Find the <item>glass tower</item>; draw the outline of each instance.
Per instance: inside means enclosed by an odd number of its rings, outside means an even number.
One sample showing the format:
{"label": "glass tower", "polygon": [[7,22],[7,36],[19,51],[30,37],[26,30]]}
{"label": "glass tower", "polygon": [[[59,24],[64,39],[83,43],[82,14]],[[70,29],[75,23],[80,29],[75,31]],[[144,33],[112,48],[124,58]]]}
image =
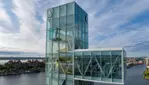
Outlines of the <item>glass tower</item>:
{"label": "glass tower", "polygon": [[47,10],[47,16],[46,37],[46,85],[93,85],[95,81],[97,82],[120,83],[124,83],[124,68],[123,59],[125,55],[125,51],[122,49],[88,49],[88,14],[78,5],[74,2],[73,2],[51,8]]}
{"label": "glass tower", "polygon": [[74,85],[74,50],[77,49],[87,49],[88,47],[88,17],[87,13],[74,2],[72,2],[63,5],[51,8],[47,10],[47,17],[46,40],[46,85]]}

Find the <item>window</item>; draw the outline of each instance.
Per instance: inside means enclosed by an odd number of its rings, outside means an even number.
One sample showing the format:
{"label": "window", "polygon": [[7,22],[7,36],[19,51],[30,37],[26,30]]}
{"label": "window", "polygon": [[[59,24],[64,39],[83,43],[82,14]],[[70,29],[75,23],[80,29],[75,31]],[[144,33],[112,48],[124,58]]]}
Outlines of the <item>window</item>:
{"label": "window", "polygon": [[66,5],[62,5],[61,7],[60,5],[60,16],[66,16]]}
{"label": "window", "polygon": [[59,28],[59,18],[53,18],[52,21],[52,28],[55,28],[53,29],[58,28]]}
{"label": "window", "polygon": [[64,27],[65,29],[66,25],[66,16],[62,16],[64,17],[60,17],[60,27]]}
{"label": "window", "polygon": [[57,7],[53,9],[53,17],[55,18],[59,17],[59,7]]}
{"label": "window", "polygon": [[67,5],[67,15],[74,14],[74,3],[70,3],[68,4]]}
{"label": "window", "polygon": [[67,26],[72,26],[74,23],[74,15],[68,15],[67,18]]}
{"label": "window", "polygon": [[48,31],[51,27],[52,29],[52,19],[49,19],[48,22]]}

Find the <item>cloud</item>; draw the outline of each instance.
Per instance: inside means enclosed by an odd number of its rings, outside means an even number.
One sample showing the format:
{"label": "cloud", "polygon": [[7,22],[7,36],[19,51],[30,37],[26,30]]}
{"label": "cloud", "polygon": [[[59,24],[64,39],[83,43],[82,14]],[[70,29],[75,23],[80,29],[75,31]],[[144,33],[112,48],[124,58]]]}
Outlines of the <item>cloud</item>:
{"label": "cloud", "polygon": [[[75,0],[88,14],[89,18],[89,47],[124,47],[127,51],[129,56],[130,55],[147,55],[149,38],[148,40],[149,34],[148,36],[149,29],[148,31],[149,26],[148,19],[144,19],[149,17],[147,13],[149,13],[149,5],[148,7],[149,1],[147,0],[93,0]],[[45,49],[46,19],[46,10],[49,8],[56,6],[73,1],[73,0],[12,0],[12,2],[8,4],[12,6],[8,9],[6,5],[7,3],[3,1],[5,0],[0,0],[0,51],[7,51],[5,50],[12,51],[20,51],[18,50],[25,52],[38,52],[43,54],[45,53]],[[15,19],[16,21],[13,20]]]}
{"label": "cloud", "polygon": [[[23,1],[17,0],[13,0],[12,5],[13,6],[12,11],[16,17],[16,18],[18,21],[17,25],[18,24],[19,25],[18,32],[12,33],[13,32],[5,33],[2,30],[2,28],[4,29],[7,27],[1,27],[2,25],[0,23],[1,30],[0,28],[0,45],[1,49],[0,50],[9,51],[16,51],[31,52],[38,52],[44,54],[45,50],[45,27],[43,23],[42,25],[38,19],[37,21],[36,15],[36,11],[37,9],[35,7],[35,1],[33,0],[27,0]],[[8,17],[13,17],[9,14],[5,12],[9,10],[7,10],[3,8],[3,10],[1,10],[3,14],[6,18],[4,18],[3,21],[5,20],[9,20],[9,22],[12,22],[10,18]],[[7,26],[10,26],[10,24],[7,24]],[[14,29],[12,25],[11,28],[12,29]],[[8,21],[7,22],[5,21],[4,23],[7,23]],[[9,31],[11,31],[10,29]]]}
{"label": "cloud", "polygon": [[0,32],[6,32],[11,29],[12,23],[10,18],[8,14],[7,13],[7,12],[4,7],[4,3],[3,5],[2,0],[0,0]]}
{"label": "cloud", "polygon": [[[148,11],[149,11],[149,5],[148,7],[149,1],[147,0],[136,1],[130,0],[123,0],[123,1],[118,3],[114,3],[115,6],[111,6],[109,2],[106,2],[109,0],[105,0],[105,3],[107,4],[101,4],[104,8],[98,10],[97,8],[93,10],[90,10],[94,13],[93,15],[89,17],[89,33],[90,47],[97,47],[98,44],[98,47],[125,47],[127,51],[128,53],[128,55],[135,55],[135,53],[131,51],[133,51],[135,50],[136,52],[140,50],[144,51],[148,49],[143,49],[144,45],[145,44],[139,44],[143,46],[138,46],[137,43],[139,43],[141,41],[148,41],[148,30],[149,26],[144,22],[142,22],[146,24],[139,24],[143,21],[139,21],[139,19],[138,18],[138,23],[135,23],[131,22],[132,20],[136,18],[137,20],[137,16],[142,14],[143,12]],[[129,47],[128,46],[133,46],[133,48],[129,48]],[[144,54],[140,52],[140,56]],[[105,10],[103,11],[99,11],[103,9]],[[147,17],[141,17],[144,18],[149,18]],[[92,5],[94,4],[90,4],[90,6]],[[90,12],[90,11],[88,12],[89,14]],[[144,37],[144,38],[141,37],[145,36]],[[96,12],[93,11],[95,10]],[[137,47],[137,50],[134,49],[136,49]],[[98,7],[98,4],[97,5]],[[131,27],[132,26],[134,27]],[[135,45],[135,48],[134,47]]]}

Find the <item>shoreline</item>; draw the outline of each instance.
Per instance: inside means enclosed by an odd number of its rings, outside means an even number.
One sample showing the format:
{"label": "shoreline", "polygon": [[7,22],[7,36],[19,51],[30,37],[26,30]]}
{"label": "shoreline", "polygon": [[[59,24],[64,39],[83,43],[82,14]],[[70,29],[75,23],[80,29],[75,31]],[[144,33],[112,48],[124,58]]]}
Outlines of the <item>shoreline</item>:
{"label": "shoreline", "polygon": [[9,60],[9,61],[2,65],[0,63],[0,76],[4,76],[15,75],[25,74],[34,73],[44,72],[45,70],[45,65],[44,61],[33,60],[29,60],[25,62],[21,62],[20,60]]}

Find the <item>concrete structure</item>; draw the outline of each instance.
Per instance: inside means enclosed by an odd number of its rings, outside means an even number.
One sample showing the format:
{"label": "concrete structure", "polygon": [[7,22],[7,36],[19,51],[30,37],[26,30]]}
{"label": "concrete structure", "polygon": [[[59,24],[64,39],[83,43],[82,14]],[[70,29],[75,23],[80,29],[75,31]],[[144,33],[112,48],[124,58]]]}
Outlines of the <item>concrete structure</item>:
{"label": "concrete structure", "polygon": [[88,14],[78,5],[74,2],[72,2],[66,4],[48,9],[47,14],[47,22],[46,51],[46,85],[93,85],[95,81],[96,82],[108,83],[119,84],[124,84],[125,74],[124,57],[126,56],[126,52],[121,48],[112,48],[88,49]]}

